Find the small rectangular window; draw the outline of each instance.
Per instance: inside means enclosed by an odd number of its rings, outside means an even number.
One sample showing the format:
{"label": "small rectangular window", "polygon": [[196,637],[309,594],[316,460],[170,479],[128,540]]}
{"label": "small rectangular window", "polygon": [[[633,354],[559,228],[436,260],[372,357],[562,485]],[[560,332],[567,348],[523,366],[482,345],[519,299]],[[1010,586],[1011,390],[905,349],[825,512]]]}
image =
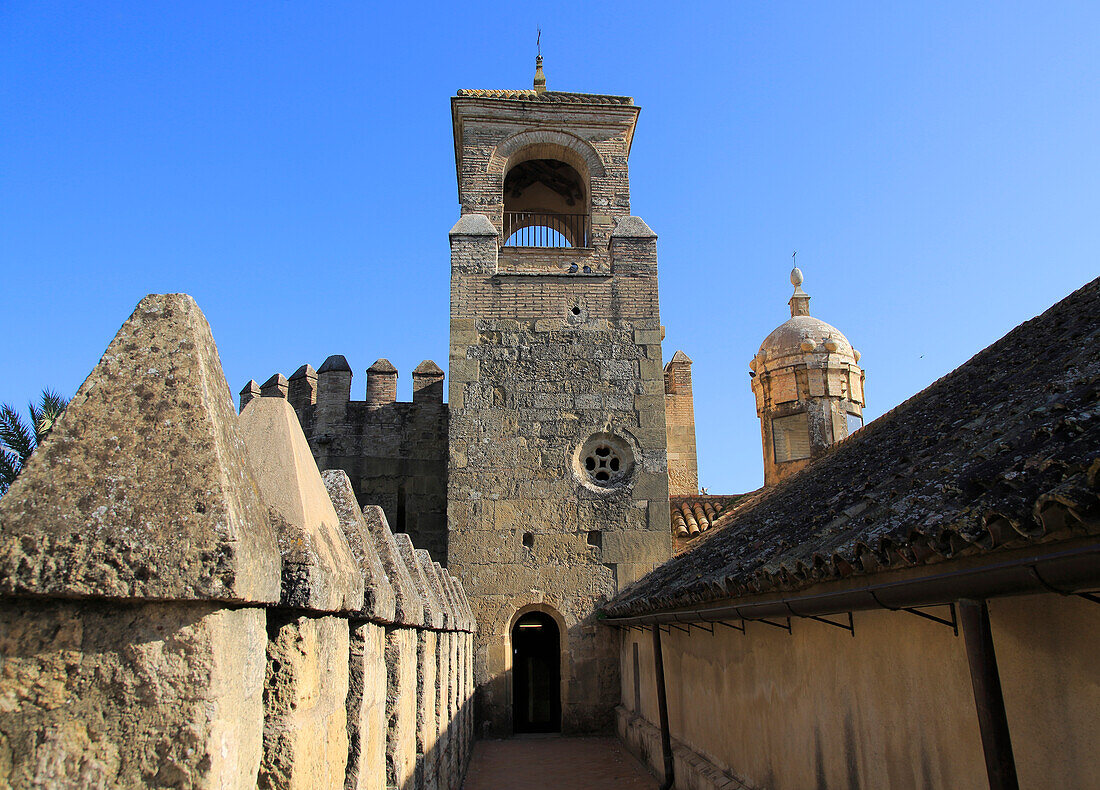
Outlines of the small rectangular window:
{"label": "small rectangular window", "polygon": [[772,419],[772,430],[775,459],[777,463],[810,458],[810,442],[807,416],[804,412],[783,417]]}
{"label": "small rectangular window", "polygon": [[859,415],[847,413],[847,429],[848,435],[851,435],[863,427],[863,418]]}

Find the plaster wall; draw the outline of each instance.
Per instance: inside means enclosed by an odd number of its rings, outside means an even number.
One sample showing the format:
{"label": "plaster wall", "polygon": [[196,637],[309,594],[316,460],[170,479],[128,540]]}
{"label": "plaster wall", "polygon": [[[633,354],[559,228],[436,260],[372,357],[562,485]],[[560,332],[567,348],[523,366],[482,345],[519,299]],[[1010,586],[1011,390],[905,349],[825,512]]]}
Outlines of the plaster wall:
{"label": "plaster wall", "polygon": [[[793,633],[761,623],[748,623],[746,635],[717,625],[713,636],[697,629],[662,634],[671,732],[674,739],[708,764],[751,788],[857,787],[874,788],[985,787],[987,780],[964,641],[949,628],[903,612],[870,611],[854,613],[855,634],[807,619],[793,619]],[[1094,603],[1048,595],[993,600],[990,604],[992,626],[1021,788],[1100,788],[1100,759],[1091,744],[1100,708],[1100,684],[1093,660],[1100,648]],[[658,722],[651,634],[632,631],[622,637],[622,707],[634,714],[633,644],[638,643],[642,717],[655,727]],[[651,737],[619,722],[629,746],[659,772],[662,758]],[[677,787],[697,786],[684,777]]]}

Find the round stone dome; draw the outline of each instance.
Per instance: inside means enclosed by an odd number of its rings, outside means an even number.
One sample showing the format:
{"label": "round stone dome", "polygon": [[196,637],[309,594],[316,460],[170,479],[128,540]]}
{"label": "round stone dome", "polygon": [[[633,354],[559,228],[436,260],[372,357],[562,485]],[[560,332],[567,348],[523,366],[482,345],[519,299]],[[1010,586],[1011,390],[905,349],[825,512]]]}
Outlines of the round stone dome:
{"label": "round stone dome", "polygon": [[766,363],[786,357],[817,351],[845,355],[856,361],[855,352],[848,340],[839,330],[824,321],[808,315],[795,315],[772,331],[763,342],[758,353],[757,358]]}

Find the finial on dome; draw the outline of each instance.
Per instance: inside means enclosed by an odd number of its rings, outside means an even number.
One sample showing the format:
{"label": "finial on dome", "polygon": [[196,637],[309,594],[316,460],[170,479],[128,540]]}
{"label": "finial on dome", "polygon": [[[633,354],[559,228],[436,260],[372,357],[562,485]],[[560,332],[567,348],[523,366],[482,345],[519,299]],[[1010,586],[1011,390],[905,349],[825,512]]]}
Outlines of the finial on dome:
{"label": "finial on dome", "polygon": [[796,267],[791,270],[790,280],[794,288],[794,292],[789,302],[792,317],[799,316],[809,316],[808,304],[811,297],[804,292],[801,286],[804,280],[803,274],[799,268]]}
{"label": "finial on dome", "polygon": [[543,69],[543,60],[541,54],[541,47],[540,43],[541,35],[541,29],[538,29],[536,44],[537,51],[536,62],[536,69],[533,86],[537,95],[546,92],[546,78]]}

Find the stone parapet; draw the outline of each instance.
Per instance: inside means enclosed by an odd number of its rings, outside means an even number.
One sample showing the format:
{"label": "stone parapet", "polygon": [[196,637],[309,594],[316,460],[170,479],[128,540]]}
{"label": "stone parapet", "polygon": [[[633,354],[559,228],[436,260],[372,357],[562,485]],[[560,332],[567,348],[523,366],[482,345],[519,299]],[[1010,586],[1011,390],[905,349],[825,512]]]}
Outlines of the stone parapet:
{"label": "stone parapet", "polygon": [[[206,320],[185,294],[145,298],[0,504],[0,648],[5,670],[0,679],[0,786],[13,788],[179,786],[202,788],[458,788],[469,750],[442,753],[436,734],[460,727],[455,705],[441,706],[439,690],[469,687],[463,666],[446,653],[453,640],[439,603],[419,597],[430,585],[405,535],[400,550],[379,507],[360,509],[347,474],[333,470],[322,480],[289,400],[309,398],[309,367],[291,380],[304,389],[262,397],[253,382],[245,389],[242,416],[236,415]],[[324,374],[351,376],[334,364]]]}
{"label": "stone parapet", "polygon": [[111,787],[130,786],[255,787],[262,750],[266,605],[279,601],[280,554],[239,428],[213,339],[202,313],[189,296],[176,294],[147,296],[127,320],[52,431],[0,503],[0,648],[5,669],[0,681],[0,737],[7,758],[0,762],[0,785],[15,788],[52,786]]}

